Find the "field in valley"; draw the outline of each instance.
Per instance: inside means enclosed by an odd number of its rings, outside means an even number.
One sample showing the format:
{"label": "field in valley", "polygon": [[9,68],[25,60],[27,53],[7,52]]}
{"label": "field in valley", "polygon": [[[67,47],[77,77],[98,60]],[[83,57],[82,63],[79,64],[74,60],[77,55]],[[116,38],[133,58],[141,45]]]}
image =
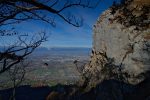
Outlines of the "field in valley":
{"label": "field in valley", "polygon": [[[50,86],[58,84],[75,84],[81,77],[80,78],[80,73],[78,72],[74,63],[72,63],[76,60],[80,61],[79,62],[79,66],[83,66],[84,64],[88,62],[89,58],[90,50],[89,48],[77,48],[73,49],[67,48],[68,49],[60,48],[49,50],[45,48],[40,48],[32,54],[28,59],[27,61],[29,64],[25,69],[25,77],[23,80],[22,85],[30,85],[34,86],[43,85],[48,85]],[[13,86],[13,82],[11,79],[11,77],[8,72],[7,72],[0,76],[0,88],[8,88]]]}

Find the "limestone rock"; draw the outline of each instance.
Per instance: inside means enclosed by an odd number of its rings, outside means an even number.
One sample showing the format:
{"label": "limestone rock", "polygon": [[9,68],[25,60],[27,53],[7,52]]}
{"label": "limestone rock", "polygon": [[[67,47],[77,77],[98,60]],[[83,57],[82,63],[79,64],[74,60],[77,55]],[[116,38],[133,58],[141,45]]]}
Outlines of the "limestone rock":
{"label": "limestone rock", "polygon": [[[137,26],[133,24],[128,27],[121,23],[116,20],[115,21],[115,16],[122,16],[118,14],[121,14],[120,9],[116,11],[117,12],[113,15],[111,14],[111,10],[109,9],[103,13],[98,19],[96,24],[94,25],[93,32],[93,49],[91,57],[91,61],[85,66],[84,73],[87,73],[93,82],[95,82],[95,80],[99,80],[100,81],[106,79],[105,75],[101,73],[102,69],[110,62],[109,59],[113,59],[112,65],[117,67],[120,68],[122,73],[125,73],[129,76],[126,76],[126,82],[128,82],[132,84],[137,84],[145,79],[145,76],[140,75],[150,70],[150,21],[149,23],[150,15],[146,21],[148,26],[145,28],[141,30],[136,30]],[[130,16],[125,16],[127,17],[125,21],[129,21],[128,20]],[[145,19],[142,19],[142,23],[144,23]],[[112,78],[110,75],[106,78]],[[96,79],[96,77],[99,77],[99,79]],[[138,11],[142,11],[141,9]],[[139,2],[138,0],[136,1]]]}

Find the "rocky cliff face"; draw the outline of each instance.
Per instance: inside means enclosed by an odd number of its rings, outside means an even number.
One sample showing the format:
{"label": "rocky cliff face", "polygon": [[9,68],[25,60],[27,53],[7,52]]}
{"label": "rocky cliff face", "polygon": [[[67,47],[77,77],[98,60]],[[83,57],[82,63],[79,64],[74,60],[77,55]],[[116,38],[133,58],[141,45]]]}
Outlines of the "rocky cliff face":
{"label": "rocky cliff face", "polygon": [[90,78],[90,83],[96,83],[106,79],[118,79],[131,84],[137,84],[144,80],[144,79],[148,77],[144,75],[150,70],[150,2],[147,0],[142,1],[144,2],[137,0],[133,0],[133,1],[126,3],[121,7],[117,7],[111,8],[106,11],[98,18],[97,22],[94,26],[93,31],[93,48],[91,56],[91,61],[85,66],[84,73],[87,75],[85,76]]}

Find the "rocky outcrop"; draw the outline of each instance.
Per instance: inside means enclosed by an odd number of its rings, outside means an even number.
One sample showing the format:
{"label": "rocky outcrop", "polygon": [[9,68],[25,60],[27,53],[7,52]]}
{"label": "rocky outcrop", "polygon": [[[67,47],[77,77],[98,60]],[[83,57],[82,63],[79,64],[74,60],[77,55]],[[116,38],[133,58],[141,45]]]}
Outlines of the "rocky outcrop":
{"label": "rocky outcrop", "polygon": [[112,15],[112,8],[111,8],[106,11],[98,18],[97,22],[94,26],[93,31],[93,48],[90,61],[85,67],[84,72],[90,79],[90,83],[96,83],[106,79],[121,79],[121,81],[127,82],[131,84],[137,84],[144,80],[147,77],[143,75],[150,70],[150,2],[147,0],[142,1],[144,2],[138,0],[134,0],[127,3],[129,4],[125,4],[120,7],[118,7],[114,10]]}

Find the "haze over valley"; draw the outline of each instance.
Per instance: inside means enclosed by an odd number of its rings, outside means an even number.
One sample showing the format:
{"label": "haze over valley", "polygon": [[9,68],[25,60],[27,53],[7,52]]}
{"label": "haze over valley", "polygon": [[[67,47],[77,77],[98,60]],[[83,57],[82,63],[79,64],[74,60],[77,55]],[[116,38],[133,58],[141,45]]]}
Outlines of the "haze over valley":
{"label": "haze over valley", "polygon": [[[89,56],[90,54],[91,48],[76,48],[78,47],[73,48],[65,47],[49,48],[43,47],[39,47],[33,54],[28,57],[27,63],[29,63],[30,64],[26,67],[25,76],[25,77],[22,83],[24,85],[30,85],[34,86],[43,85],[50,85],[63,84],[73,84],[77,82],[80,78],[80,75],[74,63],[75,60],[79,61],[78,62],[78,66],[81,67],[89,60]],[[0,87],[3,88],[8,87],[6,88],[11,87],[11,83],[10,76],[8,73],[3,74],[0,78],[2,78],[1,82],[6,84],[2,84]],[[7,84],[5,83],[6,81],[7,83]],[[5,75],[7,74],[7,76]]]}

